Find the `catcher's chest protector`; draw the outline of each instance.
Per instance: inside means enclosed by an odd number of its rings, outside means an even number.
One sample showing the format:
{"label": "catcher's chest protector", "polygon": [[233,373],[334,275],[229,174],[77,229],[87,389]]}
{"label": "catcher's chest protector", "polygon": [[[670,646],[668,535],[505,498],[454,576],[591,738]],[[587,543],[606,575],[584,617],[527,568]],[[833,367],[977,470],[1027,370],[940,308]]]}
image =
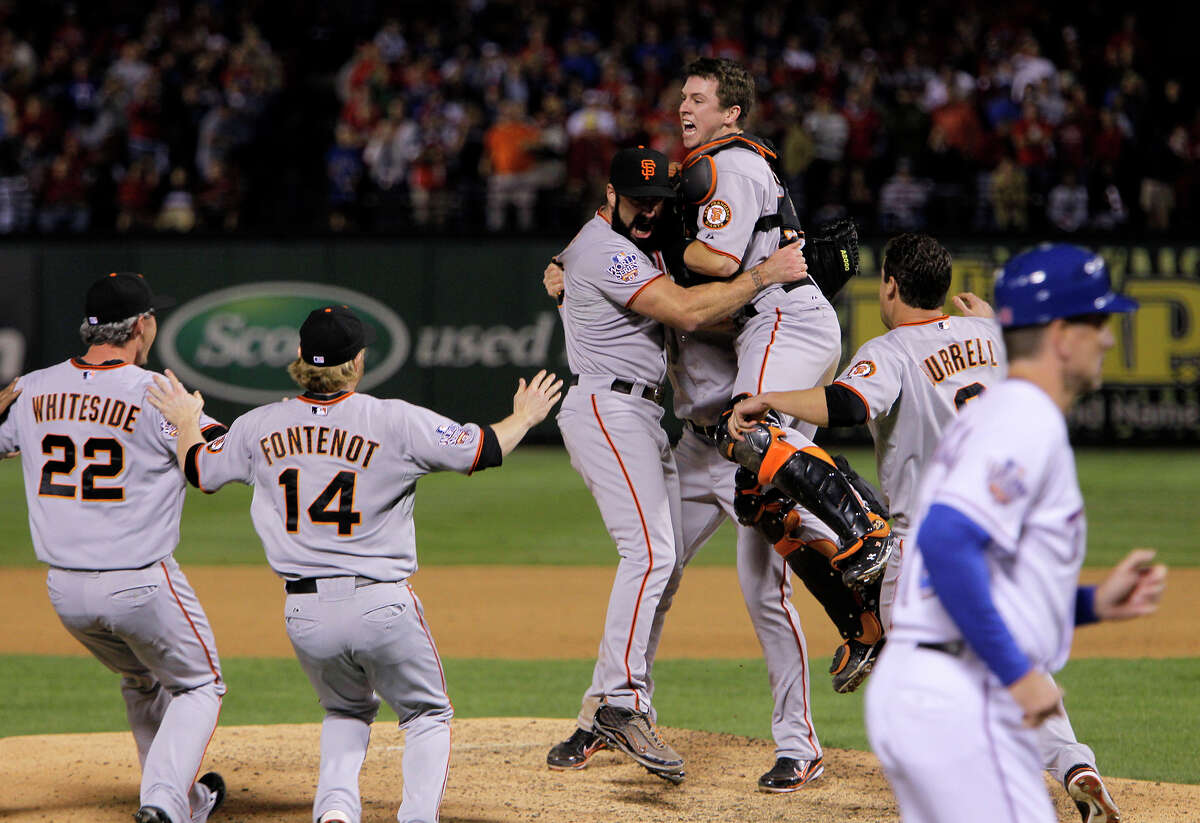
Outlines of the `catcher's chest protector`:
{"label": "catcher's chest protector", "polygon": [[753,151],[764,158],[782,189],[776,214],[761,216],[755,224],[755,231],[765,233],[777,228],[781,230],[780,247],[785,246],[805,237],[786,183],[780,173],[778,155],[769,141],[752,135],[740,133],[723,137],[698,147],[685,158],[682,168],[679,191],[686,209],[687,226],[689,233],[694,231],[700,206],[708,202],[716,191],[717,177],[714,155],[729,148],[737,148]]}

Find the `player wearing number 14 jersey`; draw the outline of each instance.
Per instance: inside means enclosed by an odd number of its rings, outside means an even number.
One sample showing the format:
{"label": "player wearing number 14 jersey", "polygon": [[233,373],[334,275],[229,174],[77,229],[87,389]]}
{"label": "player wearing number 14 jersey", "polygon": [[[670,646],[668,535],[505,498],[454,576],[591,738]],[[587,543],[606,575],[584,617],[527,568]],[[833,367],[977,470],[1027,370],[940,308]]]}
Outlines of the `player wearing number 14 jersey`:
{"label": "player wearing number 14 jersey", "polygon": [[[36,558],[48,565],[47,588],[53,606],[66,630],[111,670],[122,675],[121,687],[142,770],[138,823],[203,823],[225,796],[224,782],[214,772],[195,780],[207,745],[215,729],[225,687],[209,622],[192,588],[174,558],[186,484],[174,461],[177,433],[143,397],[155,374],[143,368],[156,335],[155,310],[171,305],[171,299],[153,295],[141,274],[115,273],[98,280],[88,289],[80,334],[88,348],[83,356],[20,377],[15,398],[11,387],[0,393],[0,412],[9,412],[0,427],[0,454],[20,451]],[[209,437],[225,430],[209,418],[200,419]]]}
{"label": "player wearing number 14 jersey", "polygon": [[331,306],[313,311],[301,327],[299,356],[288,371],[305,392],[301,396],[254,409],[233,422],[227,435],[204,445],[196,420],[203,398],[188,394],[171,374],[148,392],[149,401],[179,428],[178,457],[190,482],[209,493],[232,481],[254,485],[251,516],[272,568],[286,580],[285,625],[297,656],[325,710],[321,739],[321,760],[313,821],[357,823],[362,815],[358,777],[381,698],[395,710],[406,733],[403,760],[403,797],[397,819],[410,823],[436,823],[448,772],[452,710],[440,661],[419,600],[408,580],[417,568],[413,510],[416,480],[428,473],[449,470],[467,474],[500,464],[502,459],[557,402],[562,382],[540,372],[528,386],[522,380],[513,401],[513,414],[492,425],[461,424],[419,406],[354,392],[363,372],[365,346],[371,341],[371,330],[347,307]]}

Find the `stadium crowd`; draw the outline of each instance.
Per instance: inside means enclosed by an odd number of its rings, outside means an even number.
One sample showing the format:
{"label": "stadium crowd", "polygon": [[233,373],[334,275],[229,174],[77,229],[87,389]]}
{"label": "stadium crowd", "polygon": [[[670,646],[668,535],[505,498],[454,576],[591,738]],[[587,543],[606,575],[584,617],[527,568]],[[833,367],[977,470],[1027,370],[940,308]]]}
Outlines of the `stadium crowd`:
{"label": "stadium crowd", "polygon": [[827,2],[734,4],[670,1],[552,4],[463,0],[431,5],[364,0],[337,9],[316,2],[136,0],[99,4],[0,2],[0,232],[159,231],[562,232],[599,203],[609,157],[617,147],[644,143],[680,159],[677,106],[680,68],[701,54],[745,61],[757,79],[761,98],[748,129],[775,142],[799,212],[810,224],[851,215],[865,232],[1183,234],[1199,225],[1200,108],[1191,75],[1171,60],[1181,40],[1170,19],[1127,3],[1037,4]]}

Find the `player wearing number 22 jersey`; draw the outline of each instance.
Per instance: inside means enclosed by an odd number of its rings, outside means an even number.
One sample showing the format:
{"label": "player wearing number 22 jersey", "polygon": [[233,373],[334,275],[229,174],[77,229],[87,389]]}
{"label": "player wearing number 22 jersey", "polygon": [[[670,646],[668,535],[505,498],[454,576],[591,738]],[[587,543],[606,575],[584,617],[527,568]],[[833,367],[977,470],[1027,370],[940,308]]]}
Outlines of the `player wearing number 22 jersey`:
{"label": "player wearing number 22 jersey", "polygon": [[[38,560],[48,565],[47,588],[53,607],[67,631],[107,667],[122,676],[121,687],[142,770],[138,823],[204,822],[224,797],[224,783],[214,772],[195,780],[206,749],[215,728],[225,687],[212,631],[197,596],[174,558],[185,494],[185,479],[175,464],[177,433],[143,397],[155,374],[143,368],[156,335],[155,311],[174,303],[170,298],[153,295],[141,274],[115,273],[97,280],[88,290],[81,336],[88,348],[84,355],[22,376],[18,394],[0,428],[0,454],[20,450],[32,540]],[[215,437],[225,429],[206,416],[199,421],[206,437]],[[12,393],[0,391],[0,412]]]}

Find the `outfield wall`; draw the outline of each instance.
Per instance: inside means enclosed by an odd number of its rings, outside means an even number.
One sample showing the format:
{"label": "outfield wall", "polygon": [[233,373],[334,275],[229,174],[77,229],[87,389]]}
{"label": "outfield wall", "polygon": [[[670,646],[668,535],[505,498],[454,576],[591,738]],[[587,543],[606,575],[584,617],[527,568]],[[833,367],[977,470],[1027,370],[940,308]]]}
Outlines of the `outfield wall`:
{"label": "outfield wall", "polygon": [[[163,314],[152,366],[170,366],[205,393],[210,411],[227,421],[252,405],[293,393],[283,368],[295,354],[297,322],[315,305],[338,301],[355,307],[376,329],[379,339],[368,355],[367,389],[385,396],[400,396],[464,420],[491,420],[504,416],[516,379],[543,367],[566,372],[562,333],[555,308],[542,291],[540,275],[546,260],[562,246],[558,240],[439,240],[246,241],[129,241],[98,243],[11,243],[0,246],[4,299],[0,303],[0,380],[79,352],[77,332],[84,288],[100,273],[128,270],[145,272],[156,290],[174,295],[181,305]],[[1123,246],[1102,248],[1117,281],[1142,302],[1142,311],[1116,325],[1117,345],[1106,363],[1106,391],[1084,401],[1072,416],[1078,440],[1096,442],[1200,442],[1200,246]],[[847,360],[862,341],[882,332],[876,301],[880,242],[863,243],[863,272],[838,298]],[[999,242],[987,244],[950,243],[956,261],[953,291],[969,289],[988,297],[994,268],[1022,245]],[[537,439],[555,440],[557,429],[548,421],[534,434]]]}

